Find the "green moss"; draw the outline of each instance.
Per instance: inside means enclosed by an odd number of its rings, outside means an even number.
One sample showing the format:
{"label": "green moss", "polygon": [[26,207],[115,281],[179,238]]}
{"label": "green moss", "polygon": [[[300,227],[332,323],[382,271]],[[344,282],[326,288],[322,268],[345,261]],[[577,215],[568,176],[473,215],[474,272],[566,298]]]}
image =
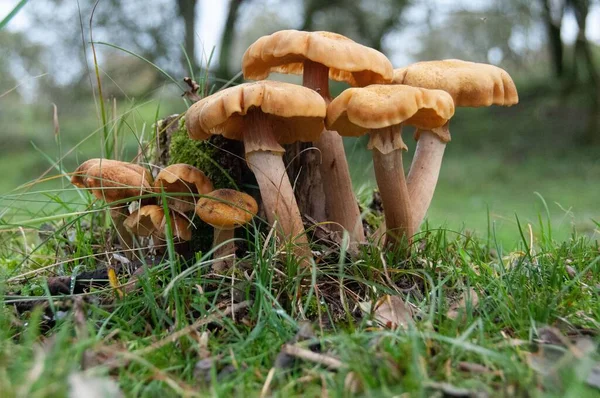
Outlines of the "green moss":
{"label": "green moss", "polygon": [[307,318],[312,319],[319,317],[319,311],[321,315],[329,313],[326,304],[319,302],[316,296],[312,296],[305,310],[305,314]]}
{"label": "green moss", "polygon": [[212,181],[215,189],[227,188],[236,189],[236,183],[231,176],[235,174],[234,170],[229,170],[218,163],[215,159],[223,154],[217,154],[218,149],[214,144],[209,141],[199,141],[191,140],[188,136],[185,126],[184,118],[181,118],[178,130],[171,135],[171,140],[169,150],[169,164],[182,163],[188,164],[196,167],[203,171]]}
{"label": "green moss", "polygon": [[369,226],[375,229],[379,227],[383,221],[383,215],[370,211],[372,212],[367,212],[365,215],[365,220]]}

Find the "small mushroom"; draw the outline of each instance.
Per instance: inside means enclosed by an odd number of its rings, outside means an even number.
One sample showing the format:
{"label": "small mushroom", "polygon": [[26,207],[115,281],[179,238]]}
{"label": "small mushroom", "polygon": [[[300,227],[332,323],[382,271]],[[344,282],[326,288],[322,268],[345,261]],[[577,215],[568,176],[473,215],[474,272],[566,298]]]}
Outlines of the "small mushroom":
{"label": "small mushroom", "polygon": [[159,193],[163,191],[170,194],[177,193],[186,193],[186,196],[170,196],[167,201],[169,208],[182,213],[186,213],[194,210],[196,199],[193,195],[204,195],[214,190],[213,185],[209,178],[200,170],[193,166],[186,164],[173,164],[161,170],[155,179],[154,184],[155,191]]}
{"label": "small mushroom", "polygon": [[213,266],[213,270],[221,272],[231,268],[233,262],[233,258],[224,258],[235,253],[235,245],[233,241],[235,229],[248,223],[256,214],[258,210],[258,206],[253,197],[245,193],[229,189],[219,189],[208,194],[207,196],[200,198],[196,206],[196,213],[201,220],[214,227],[213,248],[216,248],[212,258],[219,259]]}
{"label": "small mushroom", "polygon": [[[153,237],[159,239],[164,240],[166,236],[166,219],[164,211],[162,207],[157,205],[146,205],[141,207],[126,218],[124,222],[124,226],[135,235],[142,237]],[[175,211],[169,211],[173,236],[178,239],[184,241],[189,241],[191,238],[191,224],[187,218]]]}
{"label": "small mushroom", "polygon": [[398,247],[402,239],[410,240],[413,234],[411,206],[402,163],[402,151],[408,149],[401,138],[401,128],[403,124],[426,128],[432,128],[444,125],[454,112],[453,100],[448,93],[438,90],[430,90],[401,85],[372,85],[364,88],[351,88],[346,90],[329,104],[326,121],[327,126],[346,136],[359,136],[369,132],[370,139],[368,146],[372,151],[375,174],[383,205],[386,225],[386,245],[392,248]]}
{"label": "small mushroom", "polygon": [[80,188],[87,188],[84,181],[88,174],[88,170],[94,166],[117,166],[129,169],[144,176],[148,184],[152,184],[152,175],[147,169],[140,165],[127,162],[101,158],[93,158],[84,162],[72,173],[71,180],[72,184]]}
{"label": "small mushroom", "polygon": [[[456,107],[480,107],[494,105],[510,106],[518,103],[518,95],[514,82],[507,72],[502,69],[492,65],[455,60],[442,60],[416,63],[394,71],[394,83],[426,88],[444,90],[452,96]],[[416,149],[407,179],[407,184],[413,207],[413,230],[417,230],[421,224],[431,203],[439,175],[445,147],[450,140],[449,122],[443,126],[429,129],[423,128],[416,130],[415,137],[417,144]]]}
{"label": "small mushroom", "polygon": [[322,133],[326,107],[325,102],[315,91],[296,85],[272,81],[260,81],[253,83],[246,83],[220,91],[193,104],[186,113],[186,126],[191,139],[205,139],[211,134],[221,134],[227,138],[243,141],[248,165],[256,177],[268,221],[272,225],[278,224],[276,231],[285,242],[293,238],[297,246],[294,252],[302,258],[304,266],[312,256],[294,193],[281,156],[285,151],[281,145],[298,141],[313,141]]}
{"label": "small mushroom", "polygon": [[[352,86],[362,87],[372,84],[390,83],[393,76],[393,67],[385,55],[378,51],[362,45],[342,35],[325,31],[309,32],[293,30],[283,30],[260,38],[247,49],[242,59],[242,70],[245,78],[255,80],[267,78],[271,72],[303,75],[303,86],[318,91],[328,104],[331,100],[329,88],[329,79],[346,82]],[[311,188],[324,190],[325,202],[314,192],[305,193],[314,197],[311,201],[311,208],[325,207],[327,211],[314,210],[315,214],[308,214],[318,221],[332,221],[332,229],[340,231],[346,228],[352,242],[361,242],[365,240],[358,204],[354,194],[342,138],[333,131],[325,130],[313,144],[319,149],[320,169],[322,188],[311,181]]]}
{"label": "small mushroom", "polygon": [[133,258],[133,238],[123,224],[128,215],[127,204],[140,195],[151,192],[152,184],[152,178],[150,172],[141,166],[125,162],[106,159],[90,159],[80,165],[72,175],[71,182],[76,186],[82,188],[88,188],[96,198],[101,199],[110,205],[110,214],[120,242],[128,258]]}

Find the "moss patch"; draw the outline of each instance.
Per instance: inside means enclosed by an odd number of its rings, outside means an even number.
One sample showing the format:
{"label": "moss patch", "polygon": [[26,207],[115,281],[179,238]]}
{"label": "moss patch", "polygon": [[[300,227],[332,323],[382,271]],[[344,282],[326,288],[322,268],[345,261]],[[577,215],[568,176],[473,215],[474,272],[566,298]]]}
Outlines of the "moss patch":
{"label": "moss patch", "polygon": [[[256,186],[256,182],[244,159],[243,143],[226,139],[220,136],[216,135],[205,141],[196,141],[189,138],[185,125],[185,120],[181,117],[177,131],[172,132],[170,138],[168,164],[183,163],[191,165],[200,169],[212,180],[215,189],[229,188],[248,192],[256,197],[258,193],[251,188]],[[196,229],[193,234],[191,244],[194,250],[206,252],[212,247],[213,228],[197,220]]]}
{"label": "moss patch", "polygon": [[[184,163],[192,165],[202,170],[212,181],[215,189],[227,188],[238,189],[241,184],[241,170],[245,165],[237,158],[241,149],[241,143],[229,142],[226,143],[222,141],[230,141],[218,136],[214,136],[205,141],[196,141],[189,138],[182,118],[180,122],[178,130],[174,132],[171,136],[169,151],[169,164]],[[240,147],[240,148],[224,148],[225,146],[230,147]],[[231,151],[234,155],[227,153]]]}

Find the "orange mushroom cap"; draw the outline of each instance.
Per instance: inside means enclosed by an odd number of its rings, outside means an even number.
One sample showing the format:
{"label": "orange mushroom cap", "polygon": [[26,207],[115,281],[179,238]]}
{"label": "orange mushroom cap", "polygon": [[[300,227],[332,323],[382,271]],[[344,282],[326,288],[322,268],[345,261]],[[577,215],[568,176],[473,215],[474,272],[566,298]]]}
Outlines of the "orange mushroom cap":
{"label": "orange mushroom cap", "polygon": [[337,131],[341,136],[359,136],[365,134],[368,130],[385,128],[401,124],[412,125],[421,128],[433,128],[443,126],[454,114],[454,106],[451,96],[446,92],[439,90],[431,90],[403,85],[373,85],[363,88],[351,88],[344,91],[328,105],[326,124],[329,129]]}
{"label": "orange mushroom cap", "polygon": [[111,167],[118,166],[127,168],[143,176],[149,184],[152,184],[152,175],[147,169],[140,165],[116,160],[99,158],[93,158],[84,162],[72,173],[71,182],[74,185],[80,188],[86,188],[85,181],[84,181],[87,176],[88,171],[92,166],[107,167],[105,166]]}
{"label": "orange mushroom cap", "polygon": [[71,181],[75,186],[90,188],[93,195],[99,199],[104,200],[109,203],[136,197],[150,191],[152,184],[152,178],[150,172],[140,166],[125,162],[102,159],[91,159],[79,166],[72,176]]}
{"label": "orange mushroom cap", "polygon": [[385,55],[378,51],[360,44],[340,34],[325,31],[309,32],[293,30],[283,30],[260,38],[249,47],[243,55],[242,64],[242,70],[245,78],[256,80],[265,79],[271,72],[294,74],[303,74],[304,60],[309,60],[329,67],[329,78],[338,81],[344,81],[353,86],[366,86],[370,84],[389,83],[393,75],[393,67]]}
{"label": "orange mushroom cap", "polygon": [[315,91],[298,85],[273,81],[261,81],[252,83],[246,83],[220,91],[193,104],[186,114],[186,126],[191,139],[204,139],[211,134],[220,134],[229,139],[242,140],[247,129],[245,117],[250,110],[258,109],[267,116],[272,125],[275,138],[279,144],[287,144],[299,141],[311,142],[317,140],[323,129],[326,110],[326,104],[322,97]]}
{"label": "orange mushroom cap", "polygon": [[518,95],[516,87],[510,75],[504,70],[496,66],[453,59],[444,60],[420,62],[394,70],[394,83],[426,88],[444,90],[451,95],[456,107],[481,107],[493,105],[511,106],[518,103]]}
{"label": "orange mushroom cap", "polygon": [[[160,171],[154,182],[154,188],[155,192],[160,193],[162,189],[167,193],[178,193],[197,194],[204,195],[214,190],[213,184],[210,180],[202,171],[195,167],[187,164],[173,164]],[[176,196],[168,199],[169,208],[184,213],[194,210],[195,206],[195,198],[192,196]]]}
{"label": "orange mushroom cap", "polygon": [[[153,236],[160,239],[165,239],[166,220],[164,211],[162,207],[157,205],[147,205],[141,207],[126,218],[124,222],[124,226],[135,235],[143,237]],[[174,237],[187,241],[191,239],[191,223],[182,215],[174,211],[170,211],[171,222],[172,230]]]}
{"label": "orange mushroom cap", "polygon": [[223,229],[234,229],[249,222],[256,214],[258,210],[258,206],[254,198],[248,194],[230,189],[220,189],[212,192],[206,197],[200,198],[196,206],[196,214],[205,222],[216,228]]}

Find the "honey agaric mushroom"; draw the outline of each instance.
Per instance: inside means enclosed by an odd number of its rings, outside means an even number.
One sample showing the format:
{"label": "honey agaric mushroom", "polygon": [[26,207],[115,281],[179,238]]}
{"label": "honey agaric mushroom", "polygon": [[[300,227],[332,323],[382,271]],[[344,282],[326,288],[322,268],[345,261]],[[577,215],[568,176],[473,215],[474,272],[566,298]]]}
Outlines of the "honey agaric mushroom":
{"label": "honey agaric mushroom", "polygon": [[[518,103],[518,95],[514,82],[508,73],[502,69],[492,65],[456,60],[442,60],[416,63],[394,71],[394,83],[426,88],[444,90],[452,96],[456,107],[480,107],[494,105],[510,106]],[[450,141],[449,122],[442,127],[435,129],[418,129],[415,134],[417,145],[412,163],[407,179],[408,190],[413,206],[413,230],[417,230],[425,217],[433,196],[439,175],[445,146]]]}
{"label": "honey agaric mushroom", "polygon": [[[146,205],[141,207],[126,218],[124,225],[132,234],[142,237],[147,237],[152,236],[158,239],[165,240],[166,220],[164,211],[162,207],[157,205]],[[170,215],[172,231],[173,236],[183,241],[189,241],[191,238],[190,222],[184,216],[179,214],[175,211],[171,211]]]}
{"label": "honey agaric mushroom", "polygon": [[280,145],[300,141],[312,141],[317,139],[323,129],[326,106],[325,102],[315,91],[296,85],[272,81],[260,81],[253,83],[248,83],[225,89],[201,100],[192,105],[186,114],[186,125],[191,139],[204,139],[211,134],[220,134],[227,138],[243,141],[248,165],[256,177],[268,221],[272,225],[278,222],[277,233],[285,240],[294,239],[299,245],[295,253],[305,257],[304,264],[312,257],[295,197],[282,158],[285,149]]}
{"label": "honey agaric mushroom", "polygon": [[403,238],[410,240],[413,234],[410,201],[402,164],[402,151],[407,149],[401,137],[401,128],[403,124],[426,128],[434,128],[444,125],[454,112],[453,101],[449,94],[440,90],[430,90],[401,85],[373,85],[363,88],[351,88],[346,90],[328,105],[326,125],[344,136],[360,136],[368,131],[370,137],[368,147],[372,151],[375,174],[383,204],[386,226],[386,245],[396,248]]}
{"label": "honey agaric mushroom", "polygon": [[71,182],[74,185],[80,188],[87,188],[84,180],[87,176],[88,170],[93,166],[115,166],[124,167],[143,175],[148,183],[152,185],[152,174],[145,168],[137,164],[109,159],[99,158],[93,158],[84,162],[72,173]]}
{"label": "honey agaric mushroom", "polygon": [[[329,79],[346,82],[353,86],[364,86],[381,83],[390,83],[393,76],[393,67],[385,55],[378,51],[359,44],[344,36],[329,32],[308,32],[293,30],[283,30],[260,38],[247,49],[242,59],[242,70],[245,78],[255,80],[264,79],[272,72],[294,74],[303,74],[303,85],[320,93],[328,104],[331,100],[329,86]],[[325,130],[314,144],[319,149],[321,158],[320,171],[322,182],[322,188],[312,181],[308,182],[313,190],[323,190],[325,201],[316,196],[310,201],[312,206],[325,206],[326,211],[316,209],[309,215],[319,221],[331,220],[333,230],[347,229],[352,242],[361,242],[365,240],[359,209],[354,194],[342,139],[339,135],[332,131]],[[309,174],[305,178],[313,178]],[[309,196],[315,192],[307,192]]]}
{"label": "honey agaric mushroom", "polygon": [[196,199],[193,195],[203,195],[213,191],[214,187],[209,178],[200,170],[193,166],[186,164],[173,164],[161,170],[155,179],[154,184],[155,191],[159,193],[164,190],[165,193],[187,193],[187,196],[170,196],[167,201],[169,208],[182,213],[186,213],[194,210]]}
{"label": "honey agaric mushroom", "polygon": [[213,266],[213,270],[220,272],[230,269],[233,263],[233,258],[225,258],[235,253],[235,245],[233,241],[235,229],[248,223],[256,214],[258,210],[258,206],[254,198],[248,194],[230,189],[221,189],[211,192],[206,196],[199,199],[196,208],[196,213],[201,220],[214,227],[213,247],[215,250],[213,254],[213,258],[218,259]]}
{"label": "honey agaric mushroom", "polygon": [[[133,238],[123,224],[128,215],[127,210],[127,202],[131,202],[140,195],[151,192],[152,186],[152,177],[149,171],[141,166],[125,162],[106,159],[90,159],[79,166],[73,174],[71,180],[74,185],[83,188],[88,188],[96,198],[104,200],[110,207],[110,214],[120,242],[128,258],[132,258]],[[117,204],[113,202],[125,202]]]}

